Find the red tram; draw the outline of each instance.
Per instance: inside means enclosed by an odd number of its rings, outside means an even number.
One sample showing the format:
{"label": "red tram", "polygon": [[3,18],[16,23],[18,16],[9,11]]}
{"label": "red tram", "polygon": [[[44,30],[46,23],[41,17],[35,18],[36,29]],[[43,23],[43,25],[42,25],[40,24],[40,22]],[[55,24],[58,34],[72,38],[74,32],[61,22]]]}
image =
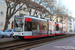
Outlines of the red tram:
{"label": "red tram", "polygon": [[45,19],[41,19],[36,17],[30,16],[25,16],[27,15],[23,16],[15,16],[14,19],[14,23],[13,28],[15,31],[14,33],[13,31],[13,36],[15,39],[20,38],[21,39],[22,38],[27,39],[36,38],[43,37],[52,36],[64,34],[66,33],[66,31],[65,33],[66,29],[65,25],[57,22],[49,21]]}

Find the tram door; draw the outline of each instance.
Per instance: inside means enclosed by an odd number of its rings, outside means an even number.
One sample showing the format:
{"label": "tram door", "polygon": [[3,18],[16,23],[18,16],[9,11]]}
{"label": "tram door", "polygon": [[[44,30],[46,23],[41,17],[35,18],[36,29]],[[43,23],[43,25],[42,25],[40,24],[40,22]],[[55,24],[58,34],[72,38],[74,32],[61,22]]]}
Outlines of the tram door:
{"label": "tram door", "polygon": [[34,19],[32,21],[32,34],[33,36],[40,35],[39,32],[39,24],[38,20]]}
{"label": "tram door", "polygon": [[39,32],[39,23],[37,23],[37,34],[40,35]]}
{"label": "tram door", "polygon": [[42,23],[39,23],[39,34],[42,35]]}

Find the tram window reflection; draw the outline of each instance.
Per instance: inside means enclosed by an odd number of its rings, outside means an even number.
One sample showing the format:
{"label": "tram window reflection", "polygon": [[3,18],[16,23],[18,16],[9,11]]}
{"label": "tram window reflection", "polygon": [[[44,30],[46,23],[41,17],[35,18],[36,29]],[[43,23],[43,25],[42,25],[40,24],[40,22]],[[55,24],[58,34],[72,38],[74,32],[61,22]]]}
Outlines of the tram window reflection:
{"label": "tram window reflection", "polygon": [[25,22],[24,30],[27,31],[32,31],[32,22]]}

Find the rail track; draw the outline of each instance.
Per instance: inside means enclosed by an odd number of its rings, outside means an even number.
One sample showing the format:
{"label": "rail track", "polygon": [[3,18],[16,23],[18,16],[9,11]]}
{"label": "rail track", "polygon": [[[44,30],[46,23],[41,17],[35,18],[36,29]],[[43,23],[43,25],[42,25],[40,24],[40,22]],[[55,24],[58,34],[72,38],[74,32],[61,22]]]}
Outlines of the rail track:
{"label": "rail track", "polygon": [[24,41],[22,43],[11,45],[5,46],[3,45],[5,44],[0,44],[4,46],[2,46],[0,48],[0,50],[17,50],[21,48],[31,47],[32,46],[44,43],[49,42],[51,41],[60,39],[68,37],[75,36],[75,34],[68,34],[64,35],[56,36],[52,37],[48,37],[39,39],[32,40]]}

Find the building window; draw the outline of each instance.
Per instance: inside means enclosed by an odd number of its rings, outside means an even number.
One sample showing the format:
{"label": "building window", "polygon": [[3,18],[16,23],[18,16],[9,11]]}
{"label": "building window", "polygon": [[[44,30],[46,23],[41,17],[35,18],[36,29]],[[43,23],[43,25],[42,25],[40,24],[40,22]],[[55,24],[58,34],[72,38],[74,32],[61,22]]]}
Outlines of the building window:
{"label": "building window", "polygon": [[1,12],[1,16],[5,15],[4,14],[2,10]]}
{"label": "building window", "polygon": [[72,23],[70,22],[67,24],[72,25]]}
{"label": "building window", "polygon": [[70,25],[69,28],[72,28]]}
{"label": "building window", "polygon": [[0,22],[0,27],[3,27],[3,22]]}
{"label": "building window", "polygon": [[4,0],[1,0],[1,5],[4,5]]}
{"label": "building window", "polygon": [[19,7],[18,5],[16,8],[16,11]]}

